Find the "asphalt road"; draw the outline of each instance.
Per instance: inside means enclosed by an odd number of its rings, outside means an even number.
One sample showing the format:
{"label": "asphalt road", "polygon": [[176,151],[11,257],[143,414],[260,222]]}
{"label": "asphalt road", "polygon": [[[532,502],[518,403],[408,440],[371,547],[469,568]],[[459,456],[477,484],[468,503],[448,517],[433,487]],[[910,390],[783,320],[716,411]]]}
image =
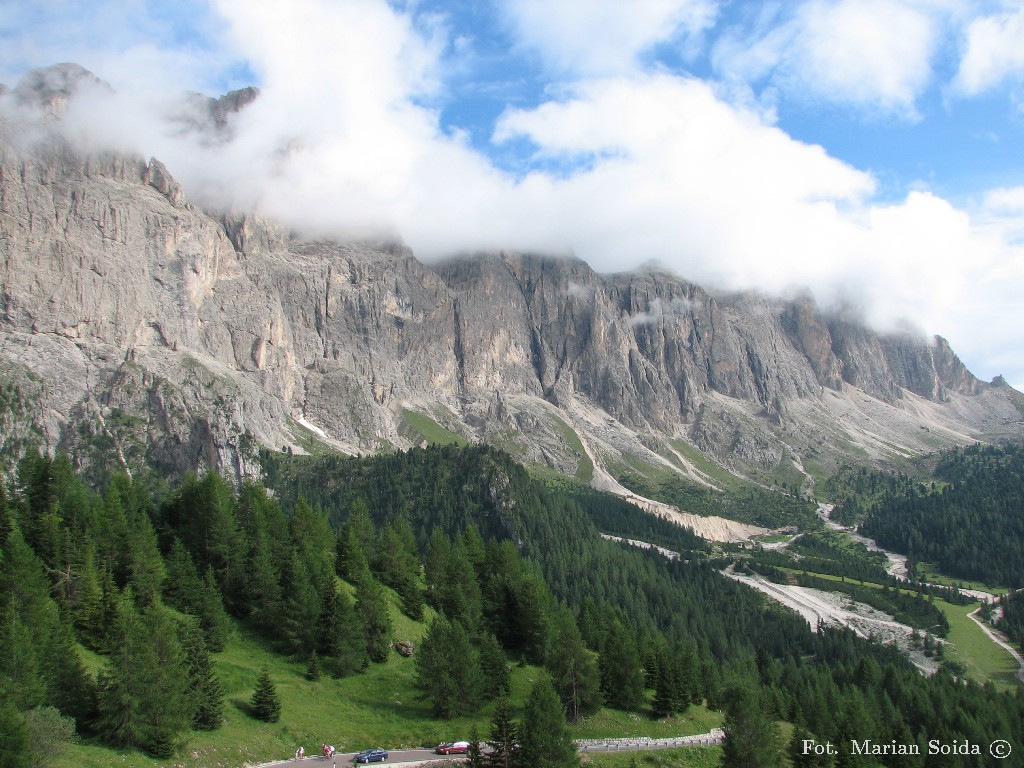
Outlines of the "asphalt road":
{"label": "asphalt road", "polygon": [[[655,739],[644,738],[603,740],[589,740],[585,742],[577,742],[581,752],[606,751],[627,751],[665,749],[699,745],[720,744],[724,735],[719,728],[709,733],[677,738]],[[265,764],[259,768],[276,768],[280,766],[287,766],[291,768],[336,768],[339,764],[345,768],[358,764],[353,763],[355,752],[337,753],[333,759],[324,758],[317,754],[307,754],[303,760],[291,759]],[[463,755],[442,756],[437,754],[431,749],[403,749],[389,750],[388,760],[370,765],[403,765],[433,761],[464,758]]]}
{"label": "asphalt road", "polygon": [[[293,759],[267,764],[267,766],[290,766],[308,768],[342,765],[346,768],[356,765],[353,761],[356,752],[338,753],[331,759],[325,758],[316,753],[312,754],[307,753],[302,760]],[[434,760],[447,760],[449,756],[438,755],[432,749],[404,749],[402,750],[389,750],[389,756],[386,761],[367,764],[372,766],[383,765],[396,765]],[[459,758],[461,755],[454,755],[450,758]]]}

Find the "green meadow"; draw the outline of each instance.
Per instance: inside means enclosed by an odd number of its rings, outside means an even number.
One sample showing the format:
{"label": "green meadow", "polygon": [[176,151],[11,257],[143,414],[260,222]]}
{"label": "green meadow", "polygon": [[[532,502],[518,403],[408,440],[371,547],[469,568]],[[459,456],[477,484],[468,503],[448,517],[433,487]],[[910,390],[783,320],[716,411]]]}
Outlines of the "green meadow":
{"label": "green meadow", "polygon": [[[392,653],[384,664],[373,664],[363,673],[337,680],[326,676],[314,683],[305,678],[306,664],[284,658],[242,626],[238,625],[224,651],[213,656],[225,693],[225,723],[213,732],[191,732],[185,747],[170,761],[154,760],[137,751],[117,750],[94,744],[75,744],[53,762],[53,768],[235,768],[290,758],[300,744],[313,755],[325,741],[342,753],[377,746],[386,748],[431,747],[444,740],[467,739],[474,724],[483,740],[488,734],[494,704],[486,706],[473,717],[437,720],[414,684],[414,660]],[[574,738],[663,737],[702,733],[722,724],[722,714],[692,705],[686,714],[656,721],[647,713],[632,713],[606,709],[572,727]],[[275,724],[257,721],[249,714],[249,702],[262,667],[269,669],[282,705],[281,720]],[[532,665],[513,665],[511,699],[517,718],[540,669]],[[425,623],[411,621],[392,605],[393,639],[420,641],[432,612],[428,610]],[[83,657],[92,672],[101,668],[103,658],[83,650]],[[654,764],[703,766],[715,764],[697,761]],[[695,748],[669,751],[673,753],[709,751]],[[595,765],[625,765],[595,761]],[[670,759],[668,752],[658,759]]]}

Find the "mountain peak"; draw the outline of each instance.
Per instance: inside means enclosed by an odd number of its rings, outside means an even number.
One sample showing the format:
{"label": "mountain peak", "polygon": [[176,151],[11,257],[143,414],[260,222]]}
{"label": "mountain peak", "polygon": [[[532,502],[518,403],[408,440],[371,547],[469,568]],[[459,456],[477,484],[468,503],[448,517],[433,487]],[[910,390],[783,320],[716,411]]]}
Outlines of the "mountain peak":
{"label": "mountain peak", "polygon": [[51,115],[60,116],[66,108],[68,101],[72,98],[85,86],[93,86],[112,91],[110,85],[80,65],[73,63],[61,63],[31,70],[23,76],[12,93],[21,104],[40,107]]}

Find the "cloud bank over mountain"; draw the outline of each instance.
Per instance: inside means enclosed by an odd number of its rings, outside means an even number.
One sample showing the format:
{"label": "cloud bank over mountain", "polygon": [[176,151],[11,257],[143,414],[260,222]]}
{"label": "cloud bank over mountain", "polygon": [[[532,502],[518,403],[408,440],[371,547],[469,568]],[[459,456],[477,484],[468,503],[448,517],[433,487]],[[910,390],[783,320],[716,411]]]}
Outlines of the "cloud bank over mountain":
{"label": "cloud bank over mountain", "polygon": [[[42,9],[17,1],[5,9],[3,79],[12,87],[25,67],[75,59],[114,87],[84,86],[63,117],[69,135],[83,147],[127,149],[162,159],[193,200],[211,206],[257,208],[317,237],[387,232],[400,237],[425,260],[472,250],[501,248],[575,254],[602,271],[626,270],[653,259],[687,278],[719,288],[783,292],[807,285],[823,305],[856,310],[883,330],[910,321],[925,332],[943,334],[982,377],[1003,373],[1016,386],[1024,385],[1024,332],[1015,321],[1024,284],[1024,187],[1006,184],[955,195],[913,179],[892,195],[881,176],[785,129],[778,112],[787,107],[851,110],[859,119],[909,124],[926,119],[927,93],[940,90],[950,107],[1002,90],[1015,104],[1024,70],[1024,13],[1009,6],[995,14],[940,0],[765,4],[758,13],[725,18],[725,7],[707,0],[649,0],[627,5],[569,1],[552,8],[529,0],[510,0],[488,8],[486,20],[443,3],[301,0],[286,5],[220,0],[189,3],[172,13],[155,4],[101,3],[89,11],[67,2]],[[195,129],[193,90],[213,95],[253,82],[261,96],[231,119],[228,132]],[[499,56],[500,76],[474,74],[488,55]],[[484,118],[484,92],[512,93]],[[486,33],[508,42],[506,54],[480,44]]]}

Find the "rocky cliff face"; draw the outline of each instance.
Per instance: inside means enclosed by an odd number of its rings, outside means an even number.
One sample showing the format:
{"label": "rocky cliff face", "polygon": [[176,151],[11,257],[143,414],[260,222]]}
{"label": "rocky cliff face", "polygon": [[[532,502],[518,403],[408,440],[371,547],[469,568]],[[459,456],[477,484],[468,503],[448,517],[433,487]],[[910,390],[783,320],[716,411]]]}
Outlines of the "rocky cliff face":
{"label": "rocky cliff face", "polygon": [[[1007,387],[982,384],[967,371],[944,341],[880,336],[860,325],[823,316],[808,295],[785,301],[752,294],[717,295],[660,270],[602,277],[578,260],[496,252],[426,266],[402,245],[305,241],[254,215],[215,215],[195,207],[161,162],[119,155],[79,155],[54,135],[30,146],[17,140],[17,125],[0,125],[0,378],[33,399],[32,416],[0,413],[7,434],[74,451],[81,461],[113,450],[128,467],[147,461],[178,470],[210,466],[241,476],[254,474],[257,446],[302,451],[324,444],[356,453],[408,446],[447,432],[497,443],[522,457],[608,485],[624,467],[708,479],[697,467],[698,450],[736,472],[768,479],[827,468],[851,455],[883,463],[952,442],[1022,431],[1019,394]],[[208,105],[213,122],[256,95],[245,93]],[[37,96],[47,103],[66,96],[62,84],[38,77]]]}

